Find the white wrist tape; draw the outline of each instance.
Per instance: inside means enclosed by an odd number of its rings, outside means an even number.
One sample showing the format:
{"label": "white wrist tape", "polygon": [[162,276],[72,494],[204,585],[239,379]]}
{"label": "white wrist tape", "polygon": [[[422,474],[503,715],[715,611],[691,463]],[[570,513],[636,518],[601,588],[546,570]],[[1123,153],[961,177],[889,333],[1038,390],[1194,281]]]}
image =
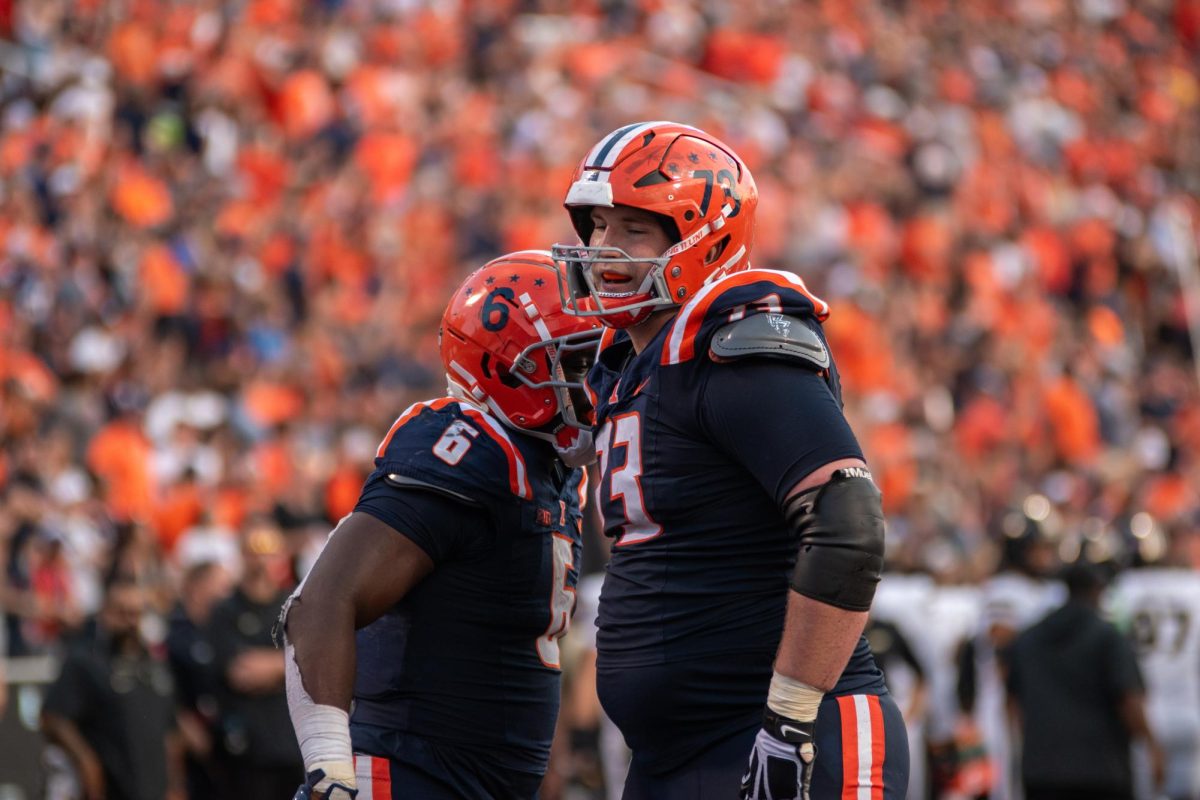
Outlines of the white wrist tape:
{"label": "white wrist tape", "polygon": [[345,784],[347,776],[340,774],[335,777],[332,772],[344,773],[348,770],[348,779],[353,782],[353,754],[348,723],[349,714],[338,707],[316,704],[304,689],[293,646],[289,643],[285,648],[285,671],[287,703],[307,773],[319,766],[325,770],[328,776]]}
{"label": "white wrist tape", "polygon": [[767,705],[774,712],[790,719],[805,722],[815,721],[824,692],[813,687],[783,675],[776,671],[773,674],[769,689]]}

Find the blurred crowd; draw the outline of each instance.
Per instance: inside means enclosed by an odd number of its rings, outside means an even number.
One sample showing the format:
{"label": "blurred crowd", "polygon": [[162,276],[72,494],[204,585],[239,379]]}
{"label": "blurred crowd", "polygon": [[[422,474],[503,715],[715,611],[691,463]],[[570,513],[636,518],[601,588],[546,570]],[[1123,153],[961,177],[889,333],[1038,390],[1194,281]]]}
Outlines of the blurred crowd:
{"label": "blurred crowd", "polygon": [[383,432],[408,403],[441,392],[435,331],[448,291],[470,270],[498,253],[571,239],[561,200],[574,163],[599,136],[630,120],[674,118],[719,135],[746,159],[761,189],[755,265],[794,270],[834,308],[826,329],[846,385],[847,411],[885,495],[893,569],[931,573],[945,583],[979,582],[996,570],[1004,541],[1036,527],[1068,562],[1084,551],[1121,564],[1174,556],[1200,565],[1200,392],[1191,336],[1200,319],[1195,229],[1200,215],[1200,0],[856,0],[717,2],[701,0],[0,0],[0,547],[9,654],[44,653],[100,608],[109,578],[134,579],[163,618],[179,603],[186,576],[211,563],[240,576],[247,530],[278,530],[291,566],[280,588],[302,575],[332,524],[352,508]]}

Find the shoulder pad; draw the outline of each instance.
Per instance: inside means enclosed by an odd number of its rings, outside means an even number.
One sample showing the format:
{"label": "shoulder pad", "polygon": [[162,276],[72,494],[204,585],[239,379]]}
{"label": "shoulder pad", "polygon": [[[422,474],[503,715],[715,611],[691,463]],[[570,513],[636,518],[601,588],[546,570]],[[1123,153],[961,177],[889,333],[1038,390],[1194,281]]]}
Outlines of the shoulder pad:
{"label": "shoulder pad", "polygon": [[527,499],[533,497],[523,453],[506,428],[488,413],[455,398],[443,398],[435,401],[414,404],[396,420],[377,451],[376,468],[386,475],[404,476],[450,496],[463,495],[479,502],[510,494]]}
{"label": "shoulder pad", "polygon": [[821,322],[829,315],[828,305],[810,292],[800,277],[788,272],[760,269],[750,269],[728,275],[705,286],[691,300],[684,304],[669,326],[660,363],[665,366],[683,363],[708,350],[708,343],[716,330],[741,319],[760,314],[786,315],[798,319],[813,318]]}
{"label": "shoulder pad", "polygon": [[752,315],[726,325],[717,330],[710,343],[711,353],[719,359],[730,359],[753,355],[768,355],[783,356],[800,360],[819,371],[827,370],[831,363],[829,352],[820,338],[803,320],[780,314],[767,313]]}
{"label": "shoulder pad", "polygon": [[385,482],[393,487],[413,489],[433,492],[465,504],[473,506],[484,506],[482,502],[465,494],[453,490],[447,487],[397,473],[389,472],[384,475]]}

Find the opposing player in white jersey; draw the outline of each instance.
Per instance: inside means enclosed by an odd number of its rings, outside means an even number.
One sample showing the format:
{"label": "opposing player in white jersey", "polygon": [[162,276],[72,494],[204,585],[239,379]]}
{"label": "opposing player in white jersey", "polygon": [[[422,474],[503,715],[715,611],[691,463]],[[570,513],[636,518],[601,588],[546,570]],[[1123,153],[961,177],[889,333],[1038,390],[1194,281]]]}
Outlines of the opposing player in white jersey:
{"label": "opposing player in white jersey", "polygon": [[929,674],[933,669],[935,642],[941,640],[930,626],[930,610],[937,587],[932,576],[925,573],[885,569],[877,590],[871,613],[872,618],[895,625],[907,640],[924,670],[919,679],[908,671],[885,670],[890,691],[904,714],[911,756],[908,790],[908,797],[921,798],[927,796],[926,753],[926,726],[929,698]]}
{"label": "opposing player in white jersey", "polygon": [[1121,574],[1110,590],[1108,607],[1114,622],[1129,634],[1134,643],[1146,685],[1148,722],[1166,756],[1165,783],[1161,794],[1175,800],[1200,798],[1200,572],[1183,566],[1165,565],[1129,570]]}

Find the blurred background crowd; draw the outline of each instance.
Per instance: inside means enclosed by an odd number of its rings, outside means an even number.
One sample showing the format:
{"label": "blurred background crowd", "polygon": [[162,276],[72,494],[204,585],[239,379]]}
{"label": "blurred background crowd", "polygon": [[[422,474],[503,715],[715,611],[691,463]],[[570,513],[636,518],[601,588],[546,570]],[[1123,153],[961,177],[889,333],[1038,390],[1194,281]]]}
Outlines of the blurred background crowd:
{"label": "blurred background crowd", "polygon": [[[696,0],[0,0],[0,594],[9,656],[53,653],[103,605],[106,584],[137,584],[151,613],[141,633],[159,649],[180,619],[200,628],[234,582],[258,581],[257,596],[285,590],[305,572],[332,524],[352,508],[381,436],[403,407],[442,391],[435,332],[448,292],[466,273],[498,253],[572,238],[561,200],[574,163],[601,134],[632,120],[673,118],[721,136],[749,163],[761,191],[755,265],[794,270],[833,307],[826,329],[846,385],[847,412],[885,494],[892,572],[929,575],[941,586],[979,585],[1001,568],[1012,541],[1044,541],[1050,563],[1085,555],[1120,565],[1160,560],[1200,567],[1200,394],[1192,333],[1200,318],[1194,235],[1200,186],[1200,0],[847,0],[716,2]],[[190,699],[199,724],[231,747],[221,708]],[[602,570],[605,545],[592,535],[586,572]]]}

